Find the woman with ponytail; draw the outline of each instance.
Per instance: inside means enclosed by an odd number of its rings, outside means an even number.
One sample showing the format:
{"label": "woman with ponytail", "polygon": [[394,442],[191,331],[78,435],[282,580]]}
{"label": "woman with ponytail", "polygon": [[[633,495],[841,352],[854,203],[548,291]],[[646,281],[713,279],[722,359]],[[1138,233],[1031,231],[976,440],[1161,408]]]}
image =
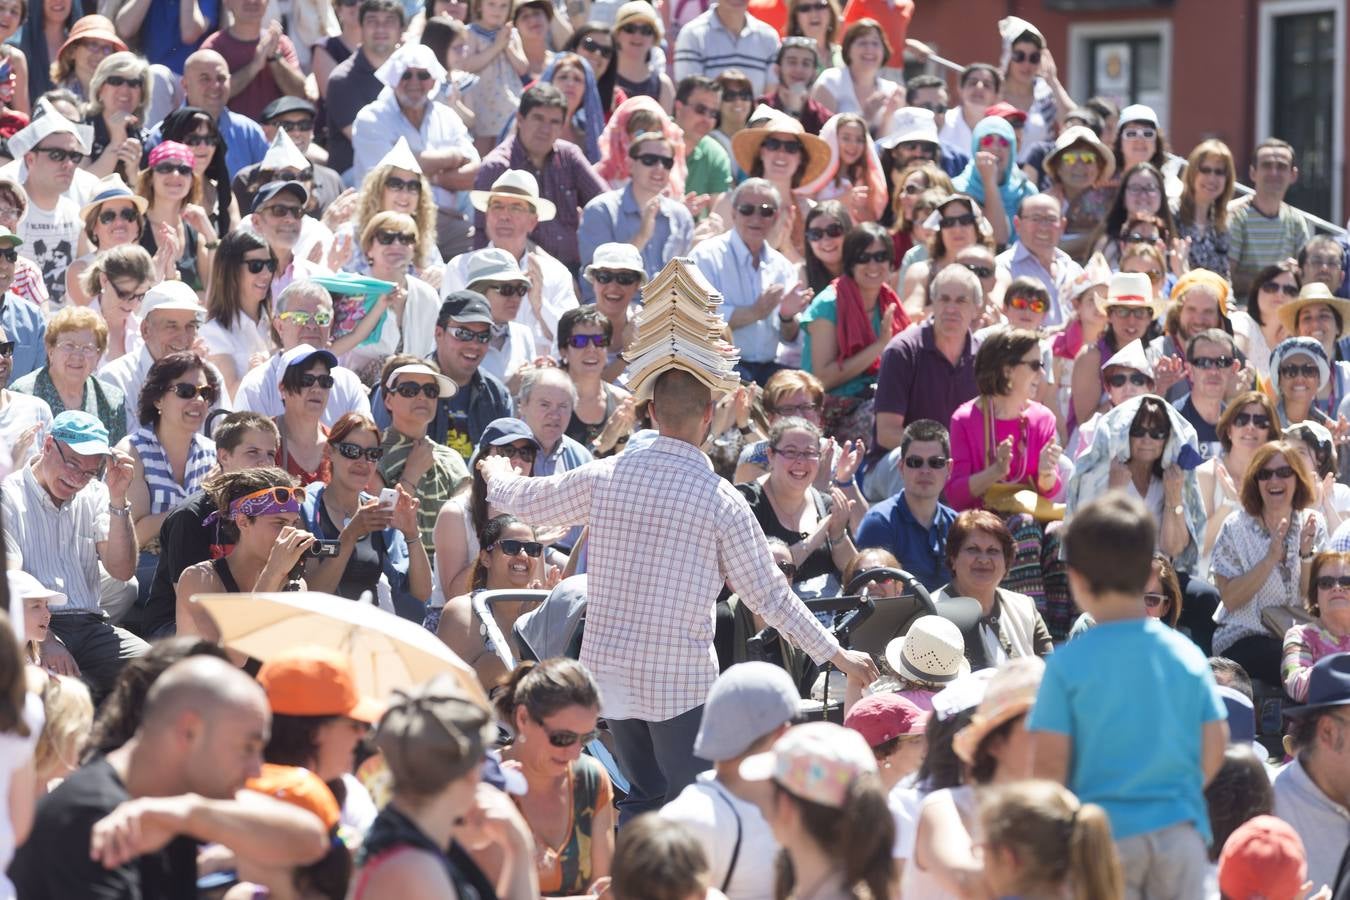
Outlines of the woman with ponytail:
{"label": "woman with ponytail", "polygon": [[537,663],[524,662],[516,667],[497,695],[495,703],[499,719],[515,733],[515,741],[502,753],[507,765],[515,765],[524,776],[529,789],[525,795],[512,797],[534,835],[540,889],[545,896],[574,896],[594,893],[593,882],[610,874],[615,848],[615,815],[612,786],[603,767],[593,757],[581,755],[584,746],[595,738],[601,700],[595,680],[582,664],[572,659],[556,658]]}
{"label": "woman with ponytail", "polygon": [[1109,819],[1102,808],[1094,804],[1082,804],[1063,786],[1046,780],[1028,780],[989,789],[980,801],[980,822],[984,835],[984,862],[985,882],[990,896],[1015,896],[1024,900],[1050,900],[1070,896],[1078,900],[1121,900],[1124,889],[1124,880],[1112,838]]}
{"label": "woman with ponytail", "polygon": [[882,900],[893,895],[894,870],[891,857],[896,827],[877,773],[876,758],[860,734],[829,722],[811,722],[791,728],[776,741],[770,751],[745,758],[739,772],[746,781],[773,781],[773,795],[765,814],[782,849],[779,859],[775,898],[805,900]]}

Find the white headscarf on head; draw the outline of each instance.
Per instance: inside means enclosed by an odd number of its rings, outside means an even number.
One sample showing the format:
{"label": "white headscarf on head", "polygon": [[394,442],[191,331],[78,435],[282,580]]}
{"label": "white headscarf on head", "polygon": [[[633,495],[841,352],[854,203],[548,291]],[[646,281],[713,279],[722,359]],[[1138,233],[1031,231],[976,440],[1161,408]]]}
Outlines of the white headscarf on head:
{"label": "white headscarf on head", "polygon": [[1001,72],[1006,72],[1010,58],[1014,41],[1024,33],[1032,33],[1040,40],[1042,45],[1047,45],[1044,36],[1038,28],[1029,22],[1016,16],[1009,16],[999,20],[998,27],[1001,39],[1001,52],[999,68]]}
{"label": "white headscarf on head", "polygon": [[397,87],[405,71],[410,68],[425,69],[432,74],[433,84],[428,91],[428,100],[438,95],[447,77],[447,72],[430,47],[418,43],[401,45],[375,73],[376,78],[392,91]]}

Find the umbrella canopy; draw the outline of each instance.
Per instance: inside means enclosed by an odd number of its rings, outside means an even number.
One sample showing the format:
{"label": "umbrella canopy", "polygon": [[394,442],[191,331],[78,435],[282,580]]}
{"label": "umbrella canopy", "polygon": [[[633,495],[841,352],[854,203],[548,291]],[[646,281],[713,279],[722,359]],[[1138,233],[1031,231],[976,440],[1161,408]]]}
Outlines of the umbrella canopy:
{"label": "umbrella canopy", "polygon": [[433,634],[417,624],[368,604],[318,592],[200,594],[190,599],[205,608],[219,626],[223,645],[266,662],[300,645],[319,645],[349,655],[360,694],[383,702],[395,689],[408,690],[441,673],[454,674],[465,692],[486,704],[487,699],[472,669]]}

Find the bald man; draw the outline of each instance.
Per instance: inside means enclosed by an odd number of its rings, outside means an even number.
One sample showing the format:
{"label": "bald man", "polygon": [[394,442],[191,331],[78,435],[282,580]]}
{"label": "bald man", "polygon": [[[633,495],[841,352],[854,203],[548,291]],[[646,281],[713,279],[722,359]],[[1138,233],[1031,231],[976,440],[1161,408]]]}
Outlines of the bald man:
{"label": "bald man", "polygon": [[270,711],[263,690],[243,672],[216,657],[193,656],[171,665],[150,688],[140,724],[128,743],[78,770],[39,802],[31,833],[9,869],[19,896],[41,900],[76,897],[128,900],[164,900],[196,896],[196,855],[200,844],[219,843],[262,866],[283,868],[309,864],[324,855],[328,841],[321,822],[307,811],[243,789],[246,780],[259,774],[270,729]]}
{"label": "bald man", "polygon": [[[230,110],[227,106],[230,97],[231,73],[224,57],[214,50],[202,49],[191,54],[184,65],[183,84],[186,98],[185,105],[198,107],[204,110],[215,120],[226,148],[225,161],[231,180],[239,170],[262,161],[268,149],[268,142],[262,128],[257,122]],[[163,140],[161,123],[151,130],[146,152]]]}

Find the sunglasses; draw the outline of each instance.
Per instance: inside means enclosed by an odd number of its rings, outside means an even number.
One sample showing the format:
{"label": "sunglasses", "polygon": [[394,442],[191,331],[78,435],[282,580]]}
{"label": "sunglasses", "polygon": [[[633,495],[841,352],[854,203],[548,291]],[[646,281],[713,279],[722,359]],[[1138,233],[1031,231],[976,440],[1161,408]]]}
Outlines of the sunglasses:
{"label": "sunglasses", "polygon": [[1123,387],[1127,382],[1135,386],[1146,387],[1153,381],[1145,374],[1138,372],[1132,372],[1130,373],[1116,373],[1109,376],[1105,379],[1107,384],[1111,387],[1118,388]]}
{"label": "sunglasses", "polygon": [[770,136],[764,139],[761,145],[761,149],[770,151],[781,152],[795,155],[800,154],[803,150],[803,146],[801,142],[789,139],[786,140]]}
{"label": "sunglasses", "polygon": [[1238,413],[1234,417],[1232,424],[1233,427],[1245,427],[1249,425],[1253,425],[1262,429],[1269,429],[1272,420],[1267,415],[1261,414]]}
{"label": "sunglasses", "polygon": [[856,265],[864,265],[879,262],[889,262],[891,258],[890,251],[883,250],[859,254]]}
{"label": "sunglasses", "polygon": [[640,154],[633,158],[644,167],[653,167],[659,165],[668,171],[672,169],[675,163],[674,158],[655,154]]}
{"label": "sunglasses", "polygon": [[813,241],[818,241],[827,237],[832,238],[837,238],[842,236],[845,230],[842,224],[834,223],[822,228],[809,228],[805,230],[805,235],[808,240]]}
{"label": "sunglasses", "polygon": [[1224,356],[1214,358],[1204,357],[1193,358],[1188,362],[1195,368],[1203,370],[1210,369],[1227,369],[1234,361],[1232,357]]}
{"label": "sunglasses", "polygon": [[376,241],[383,246],[390,246],[397,242],[404,246],[412,246],[416,243],[417,239],[416,235],[404,232],[394,232],[378,230],[375,235]]}
{"label": "sunglasses", "polygon": [[108,86],[117,87],[142,87],[142,83],[139,79],[131,78],[115,75],[111,75],[105,78],[104,84]]}
{"label": "sunglasses", "polygon": [[15,345],[15,341],[11,340],[0,342],[0,357],[12,358]]}
{"label": "sunglasses", "polygon": [[294,502],[298,504],[303,502],[305,498],[304,489],[284,486],[274,486],[253,492],[236,499],[232,504],[251,499],[269,497],[276,505],[286,506]]}
{"label": "sunglasses", "polygon": [[0,258],[10,263],[16,263],[18,259],[18,251],[12,247],[7,248],[0,248]]}
{"label": "sunglasses", "polygon": [[[986,279],[992,277],[995,273],[995,267],[968,263],[962,265],[981,279]],[[1015,308],[1023,308],[1014,304]]]}
{"label": "sunglasses", "polygon": [[45,154],[50,161],[58,164],[69,161],[78,166],[85,159],[86,154],[77,150],[67,150],[56,148],[39,148],[34,148],[32,152],[36,153]]}
{"label": "sunglasses", "polygon": [[304,212],[303,208],[299,206],[281,205],[270,205],[265,209],[269,216],[279,220],[290,218],[298,222],[302,220],[304,216]]}
{"label": "sunglasses", "polygon": [[762,203],[757,206],[754,204],[744,203],[736,206],[736,211],[743,216],[750,216],[758,212],[759,216],[766,219],[774,217],[778,211],[778,207],[769,203]]}
{"label": "sunglasses", "polygon": [[1281,377],[1288,378],[1292,378],[1300,376],[1311,378],[1320,378],[1320,369],[1314,364],[1288,364],[1277,369]]}
{"label": "sunglasses", "polygon": [[777,567],[784,575],[789,582],[795,581],[798,571],[798,566],[790,562],[777,562]]}
{"label": "sunglasses", "polygon": [[289,134],[291,133],[312,131],[314,127],[314,118],[306,118],[302,120],[286,120],[275,122],[276,126]]}
{"label": "sunglasses", "polygon": [[172,392],[179,398],[185,400],[193,400],[199,397],[209,405],[214,404],[219,396],[218,389],[209,385],[200,386],[181,382],[172,385]]}
{"label": "sunglasses", "polygon": [[308,388],[318,386],[324,389],[331,389],[335,383],[334,377],[328,374],[310,373],[302,373],[299,377],[298,381],[302,388]]}
{"label": "sunglasses", "polygon": [[312,321],[316,326],[323,327],[329,325],[333,319],[333,315],[331,311],[321,309],[312,313],[303,311],[288,311],[278,314],[277,318],[282,321],[294,324],[300,327],[305,327]]}
{"label": "sunglasses", "polygon": [[990,149],[994,148],[1005,149],[1011,146],[1009,142],[1006,138],[994,134],[990,134],[982,137],[979,142],[980,149]]}
{"label": "sunglasses", "polygon": [[630,23],[621,27],[620,32],[628,34],[634,34],[646,37],[655,37],[656,31],[651,25],[645,24],[634,24]]}
{"label": "sunglasses", "polygon": [[1073,165],[1079,163],[1086,165],[1092,165],[1098,163],[1098,155],[1092,151],[1074,151],[1070,150],[1061,154],[1060,159],[1065,165]]}
{"label": "sunglasses", "polygon": [[1023,365],[1035,372],[1042,372],[1045,368],[1045,364],[1042,360],[1036,359],[1038,360],[1019,360],[1015,365]]}
{"label": "sunglasses", "polygon": [[178,175],[186,177],[190,177],[193,173],[192,166],[185,164],[177,164],[169,162],[162,162],[155,165],[153,168],[154,173],[161,175]]}
{"label": "sunglasses", "polygon": [[421,384],[413,382],[403,382],[398,384],[393,388],[393,392],[404,398],[414,398],[420,394],[429,399],[438,399],[440,391],[439,385],[435,383]]}
{"label": "sunglasses", "polygon": [[1160,441],[1166,440],[1170,433],[1170,429],[1166,428],[1150,428],[1140,425],[1132,425],[1129,430],[1129,437],[1138,439],[1146,437],[1153,440]]}
{"label": "sunglasses", "polygon": [[488,285],[484,287],[484,291],[493,291],[504,297],[523,297],[527,295],[529,291],[529,285],[515,283],[517,284],[504,284]]}
{"label": "sunglasses", "polygon": [[351,442],[339,442],[332,445],[342,457],[351,460],[357,460],[364,456],[369,462],[376,462],[382,458],[385,450],[381,447],[371,447],[367,448]]}
{"label": "sunglasses", "polygon": [[140,216],[135,208],[127,208],[117,211],[109,210],[101,211],[98,216],[98,222],[102,225],[110,225],[118,219],[130,223],[138,221]]}
{"label": "sunglasses", "polygon": [[1294,470],[1292,466],[1287,465],[1274,468],[1263,468],[1254,474],[1257,481],[1267,481],[1273,478],[1277,478],[1282,480],[1294,477]]}
{"label": "sunglasses", "polygon": [[[1007,299],[1008,306],[1015,310],[1028,311],[1035,313],[1044,313],[1049,306],[1043,299],[1032,297],[1012,296]],[[990,275],[994,274],[992,268],[985,269]],[[978,272],[975,273],[981,277],[989,277]],[[970,270],[975,271],[973,267],[967,266]]]}
{"label": "sunglasses", "polygon": [[509,459],[517,459],[526,463],[531,463],[536,459],[537,451],[535,447],[527,445],[525,446],[519,446],[512,444],[495,447],[497,455],[505,457]]}
{"label": "sunglasses", "polygon": [[1152,318],[1152,310],[1147,307],[1139,306],[1128,306],[1116,305],[1110,307],[1108,311],[1108,315],[1115,314],[1123,318],[1147,319]]}
{"label": "sunglasses", "polygon": [[829,9],[828,3],[820,2],[818,3],[806,3],[798,4],[796,8],[796,12],[801,13],[821,12]]}
{"label": "sunglasses", "polygon": [[183,138],[181,142],[190,147],[213,146],[217,146],[219,142],[218,136],[212,135],[192,134]]}
{"label": "sunglasses", "polygon": [[610,346],[611,339],[602,334],[572,334],[566,342],[566,346],[576,349],[582,349],[588,345],[594,346],[598,348],[606,348]]}
{"label": "sunglasses", "polygon": [[[255,275],[260,273],[265,269],[272,273],[276,273],[278,262],[274,259],[270,258],[268,259],[248,259],[242,260],[242,264],[248,269],[249,273]],[[281,317],[283,318],[288,314],[283,313]]]}
{"label": "sunglasses", "polygon": [[908,456],[904,458],[904,465],[908,468],[917,470],[923,468],[925,465],[932,470],[941,470],[945,469],[949,461],[948,457],[939,455],[925,458],[917,456]]}
{"label": "sunglasses", "polygon": [[754,95],[752,91],[724,91],[722,98],[723,102],[731,103],[741,101],[748,102],[754,100]]}
{"label": "sunglasses", "polygon": [[1157,134],[1156,130],[1149,128],[1128,128],[1122,131],[1122,138],[1133,140],[1137,139],[1148,140],[1156,139]]}
{"label": "sunglasses", "polygon": [[584,746],[595,740],[599,737],[600,732],[596,730],[584,733],[578,733],[566,730],[551,730],[536,718],[536,723],[544,730],[551,745],[556,748],[565,748],[580,744]]}
{"label": "sunglasses", "polygon": [[625,287],[634,285],[640,282],[641,276],[637,273],[629,271],[615,272],[600,270],[596,270],[591,273],[592,279],[599,284],[605,284],[616,283]]}
{"label": "sunglasses", "polygon": [[409,68],[404,71],[400,78],[400,82],[406,82],[415,78],[419,81],[432,81],[432,74],[429,70]]}
{"label": "sunglasses", "polygon": [[1038,65],[1041,61],[1042,56],[1040,50],[1028,52],[1017,50],[1011,52],[1011,59],[1013,62],[1020,63],[1028,62],[1034,65]]}
{"label": "sunglasses", "polygon": [[601,44],[590,37],[586,37],[581,40],[580,45],[583,50],[597,54],[603,58],[608,59],[612,58],[614,54],[612,46]]}
{"label": "sunglasses", "polygon": [[1197,166],[1199,174],[1207,176],[1218,177],[1222,177],[1226,178],[1228,174],[1227,168],[1218,168],[1201,165]]}
{"label": "sunglasses", "polygon": [[487,549],[499,548],[504,555],[513,556],[523,553],[530,558],[539,558],[543,552],[543,544],[537,541],[525,541],[513,539],[502,539],[489,546]]}
{"label": "sunglasses", "polygon": [[1152,609],[1157,608],[1167,601],[1166,595],[1159,593],[1150,593],[1144,593],[1144,600],[1146,607]]}
{"label": "sunglasses", "polygon": [[385,186],[388,189],[401,192],[420,193],[422,185],[420,179],[404,179],[391,175],[386,177]]}
{"label": "sunglasses", "polygon": [[1350,589],[1350,575],[1335,576],[1325,575],[1319,575],[1315,581],[1316,587],[1320,590],[1330,590],[1336,587],[1346,589]]}
{"label": "sunglasses", "polygon": [[481,332],[459,327],[448,329],[450,334],[453,338],[462,342],[475,342],[485,345],[490,343],[492,337],[490,329]]}
{"label": "sunglasses", "polygon": [[1298,286],[1286,284],[1281,284],[1271,281],[1261,284],[1260,291],[1268,293],[1278,293],[1282,292],[1285,296],[1292,298],[1296,298],[1300,291]]}
{"label": "sunglasses", "polygon": [[714,107],[709,107],[700,103],[688,104],[688,108],[700,117],[711,118],[715,118],[719,115],[719,111]]}
{"label": "sunglasses", "polygon": [[952,228],[960,226],[974,226],[976,222],[976,216],[972,213],[968,213],[956,216],[941,216],[939,223],[940,228]]}

